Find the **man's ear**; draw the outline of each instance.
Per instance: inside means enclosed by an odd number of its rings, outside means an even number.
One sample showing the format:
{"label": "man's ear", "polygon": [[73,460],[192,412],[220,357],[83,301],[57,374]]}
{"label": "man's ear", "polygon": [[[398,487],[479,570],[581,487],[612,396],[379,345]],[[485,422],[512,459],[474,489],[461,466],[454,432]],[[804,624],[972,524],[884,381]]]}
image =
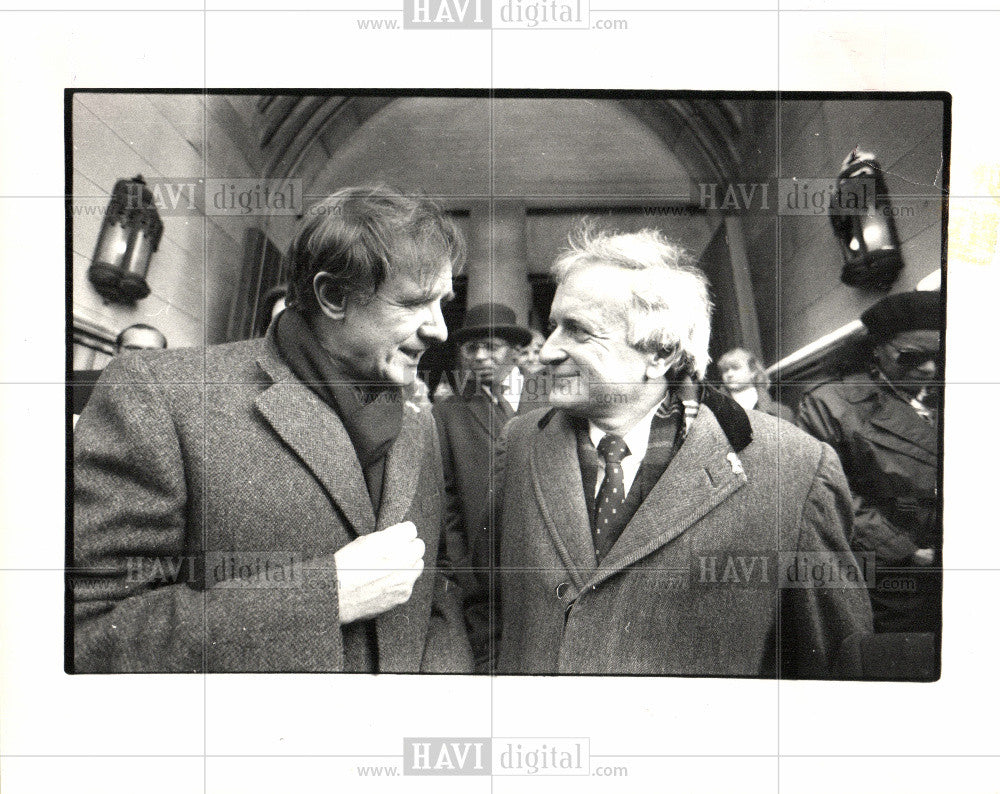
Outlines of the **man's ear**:
{"label": "man's ear", "polygon": [[647,354],[647,363],[645,374],[648,380],[662,379],[677,361],[678,357],[676,351],[669,351],[661,350],[653,353]]}
{"label": "man's ear", "polygon": [[326,272],[321,272],[316,274],[313,281],[313,290],[320,309],[324,315],[333,320],[343,320],[346,312],[346,297],[343,291],[336,283],[332,276]]}

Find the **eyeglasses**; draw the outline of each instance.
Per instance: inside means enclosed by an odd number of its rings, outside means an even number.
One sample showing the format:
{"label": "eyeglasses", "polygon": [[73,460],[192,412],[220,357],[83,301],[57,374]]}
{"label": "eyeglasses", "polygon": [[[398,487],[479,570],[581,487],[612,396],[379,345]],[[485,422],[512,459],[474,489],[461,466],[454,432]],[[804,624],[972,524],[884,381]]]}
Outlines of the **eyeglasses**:
{"label": "eyeglasses", "polygon": [[507,342],[499,339],[482,338],[478,339],[469,340],[459,345],[459,349],[464,356],[473,357],[483,351],[492,356],[502,355],[508,352],[511,348]]}

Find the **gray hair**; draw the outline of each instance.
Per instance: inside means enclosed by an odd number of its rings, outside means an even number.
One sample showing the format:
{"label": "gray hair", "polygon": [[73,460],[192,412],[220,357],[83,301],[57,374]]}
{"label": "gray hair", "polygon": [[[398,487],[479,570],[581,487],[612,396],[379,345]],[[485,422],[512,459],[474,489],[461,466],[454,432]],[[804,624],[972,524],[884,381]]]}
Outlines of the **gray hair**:
{"label": "gray hair", "polygon": [[552,267],[552,273],[558,284],[564,281],[573,270],[584,265],[603,264],[619,267],[632,273],[629,305],[623,307],[628,327],[627,342],[642,352],[667,352],[676,356],[672,369],[685,370],[703,379],[710,359],[708,352],[712,306],[705,274],[697,267],[695,259],[679,246],[671,242],[658,230],[644,229],[638,232],[594,231],[590,225],[584,225],[569,237],[569,247],[562,252]]}

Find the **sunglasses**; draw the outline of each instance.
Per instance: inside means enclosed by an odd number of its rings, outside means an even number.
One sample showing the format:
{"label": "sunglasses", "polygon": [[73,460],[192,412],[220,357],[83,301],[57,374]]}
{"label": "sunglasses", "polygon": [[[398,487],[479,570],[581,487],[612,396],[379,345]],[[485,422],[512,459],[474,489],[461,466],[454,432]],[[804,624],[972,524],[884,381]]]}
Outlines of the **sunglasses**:
{"label": "sunglasses", "polygon": [[916,369],[923,365],[929,361],[933,361],[939,371],[942,367],[942,356],[940,350],[904,350],[890,344],[897,354],[896,361],[899,367],[904,370]]}

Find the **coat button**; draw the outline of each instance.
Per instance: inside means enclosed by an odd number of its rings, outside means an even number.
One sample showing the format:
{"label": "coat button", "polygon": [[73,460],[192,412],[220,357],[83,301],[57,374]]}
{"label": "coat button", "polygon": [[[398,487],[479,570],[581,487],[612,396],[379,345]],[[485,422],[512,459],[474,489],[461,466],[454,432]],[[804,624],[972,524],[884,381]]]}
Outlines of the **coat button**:
{"label": "coat button", "polygon": [[570,587],[570,582],[562,582],[556,586],[555,590],[555,594],[558,599],[564,598],[569,591]]}

